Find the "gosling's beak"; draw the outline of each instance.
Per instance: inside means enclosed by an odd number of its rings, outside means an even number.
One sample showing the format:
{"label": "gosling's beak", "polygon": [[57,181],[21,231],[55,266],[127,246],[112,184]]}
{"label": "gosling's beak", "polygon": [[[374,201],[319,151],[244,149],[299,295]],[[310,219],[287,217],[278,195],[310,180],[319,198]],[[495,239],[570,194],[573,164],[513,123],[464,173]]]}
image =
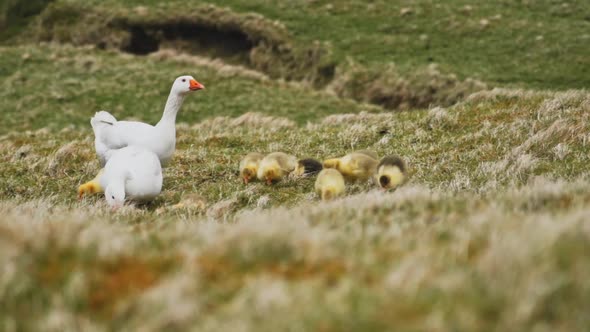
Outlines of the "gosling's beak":
{"label": "gosling's beak", "polygon": [[248,184],[249,180],[247,177],[243,177],[243,180],[244,184]]}
{"label": "gosling's beak", "polygon": [[193,79],[192,79],[188,82],[190,83],[189,88],[191,91],[195,91],[203,89],[205,89],[205,86]]}
{"label": "gosling's beak", "polygon": [[271,178],[267,178],[266,181],[266,182],[268,185],[272,185],[272,179]]}
{"label": "gosling's beak", "polygon": [[78,200],[82,200],[82,199],[84,195],[84,191],[80,190],[78,190]]}

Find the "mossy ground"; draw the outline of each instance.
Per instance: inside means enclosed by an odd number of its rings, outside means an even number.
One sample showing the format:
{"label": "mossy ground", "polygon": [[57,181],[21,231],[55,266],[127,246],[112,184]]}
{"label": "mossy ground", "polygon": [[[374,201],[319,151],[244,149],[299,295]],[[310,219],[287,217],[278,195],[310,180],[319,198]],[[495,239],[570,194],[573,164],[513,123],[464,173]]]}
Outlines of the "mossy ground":
{"label": "mossy ground", "polygon": [[[313,330],[330,331],[585,330],[590,308],[590,223],[590,154],[590,93],[584,90],[548,91],[497,89],[479,92],[450,107],[432,107],[396,112],[342,98],[302,83],[270,79],[266,74],[215,60],[167,52],[138,57],[111,50],[27,42],[0,47],[0,291],[0,330],[149,330],[250,331]],[[163,192],[153,203],[142,206],[129,205],[113,213],[99,195],[77,201],[76,186],[94,177],[99,168],[88,118],[104,108],[120,119],[134,118],[152,123],[158,121],[173,78],[181,74],[192,74],[208,88],[188,97],[178,117],[177,152],[166,170]],[[350,184],[346,197],[329,203],[320,203],[312,190],[314,178],[289,179],[271,187],[259,182],[244,186],[237,175],[237,163],[246,152],[283,150],[301,157],[330,158],[358,149],[373,149],[381,155],[400,154],[409,165],[409,181],[395,192],[382,192],[365,183]],[[258,10],[273,19],[281,19],[297,38],[317,38],[299,25],[295,8],[321,8],[316,14],[335,11],[345,19],[353,5],[329,9],[324,2],[297,2],[276,7],[257,2],[232,4],[234,10]],[[520,77],[533,87],[534,79]],[[554,88],[565,87],[556,78]],[[349,52],[360,59],[362,51]],[[129,2],[130,7],[147,3]]]}

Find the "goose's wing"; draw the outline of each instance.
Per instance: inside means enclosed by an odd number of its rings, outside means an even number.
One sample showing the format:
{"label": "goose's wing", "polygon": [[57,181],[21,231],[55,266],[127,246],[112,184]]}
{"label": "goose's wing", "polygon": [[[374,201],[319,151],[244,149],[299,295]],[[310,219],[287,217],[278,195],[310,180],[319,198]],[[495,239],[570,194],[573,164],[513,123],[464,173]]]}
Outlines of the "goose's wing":
{"label": "goose's wing", "polygon": [[117,124],[117,121],[115,117],[109,113],[105,111],[100,111],[93,116],[90,121],[95,137],[95,146],[96,152],[100,160],[102,168],[104,167],[112,152],[108,151],[112,149],[105,141],[105,138],[108,138],[109,132],[111,128]]}
{"label": "goose's wing", "polygon": [[146,123],[130,121],[117,121],[112,115],[104,111],[100,111],[90,120],[95,134],[95,146],[97,154],[103,166],[110,158],[115,151],[128,146],[136,144],[142,145],[147,140],[154,135],[154,127]]}

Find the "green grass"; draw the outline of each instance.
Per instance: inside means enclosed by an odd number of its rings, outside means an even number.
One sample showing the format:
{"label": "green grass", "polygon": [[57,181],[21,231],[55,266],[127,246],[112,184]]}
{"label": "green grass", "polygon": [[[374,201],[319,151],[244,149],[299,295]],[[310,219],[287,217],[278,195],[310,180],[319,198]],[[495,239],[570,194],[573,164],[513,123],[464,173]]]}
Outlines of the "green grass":
{"label": "green grass", "polygon": [[[317,40],[331,43],[336,61],[341,64],[348,58],[372,68],[393,61],[405,73],[435,62],[441,65],[444,70],[457,74],[460,78],[472,77],[496,85],[510,85],[538,88],[584,88],[590,85],[589,41],[590,9],[583,1],[559,2],[547,0],[530,2],[512,1],[494,1],[483,3],[456,0],[440,3],[428,0],[412,1],[374,1],[348,0],[344,2],[311,1],[223,0],[208,0],[207,2],[241,12],[257,12],[272,20],[279,20],[297,40],[308,43]],[[163,3],[149,0],[117,1],[62,1],[57,3],[82,3],[101,8],[131,8],[142,6],[173,10],[193,8],[185,1],[170,1]],[[401,10],[410,10],[407,15],[401,15]]]}
{"label": "green grass", "polygon": [[358,112],[364,110],[380,110],[373,107],[363,106],[303,87],[296,87],[241,75],[239,69],[223,72],[232,66],[225,65],[198,66],[190,62],[161,61],[153,58],[137,58],[109,52],[74,48],[20,46],[0,48],[0,71],[3,120],[0,131],[37,129],[47,126],[56,129],[71,125],[79,126],[88,124],[91,116],[98,110],[109,110],[119,119],[141,116],[141,120],[155,124],[160,118],[174,78],[184,74],[193,75],[206,86],[206,92],[189,96],[182,109],[177,121],[191,123],[213,116],[236,116],[246,112],[258,112],[286,117],[299,123],[320,118],[328,114]]}
{"label": "green grass", "polygon": [[[257,184],[247,188],[239,186],[236,167],[241,157],[251,151],[267,152],[284,150],[301,158],[310,157],[322,159],[343,155],[354,149],[372,148],[381,155],[400,154],[410,162],[413,180],[431,187],[451,186],[456,190],[492,188],[509,184],[525,184],[534,174],[570,179],[583,175],[589,157],[583,152],[586,147],[588,97],[584,92],[546,93],[483,92],[481,102],[474,99],[448,109],[437,108],[392,114],[298,86],[255,80],[239,73],[228,77],[217,76],[215,68],[191,65],[190,69],[208,88],[188,97],[179,116],[178,150],[175,159],[179,166],[167,169],[165,191],[154,208],[176,204],[187,194],[197,191],[209,205],[222,200],[235,200],[234,208],[255,206],[260,197],[269,195],[272,206],[283,203],[294,204],[308,197],[314,180],[279,185],[280,190]],[[21,175],[2,179],[0,197],[10,198],[16,195],[29,200],[52,195],[71,202],[77,185],[98,171],[92,144],[93,134],[88,123],[95,110],[109,109],[121,120],[132,116],[154,124],[159,119],[171,79],[189,69],[173,59],[136,58],[115,53],[67,47],[44,46],[36,48],[16,47],[2,49],[3,58],[14,62],[6,67],[13,71],[3,82],[2,99],[10,106],[2,109],[4,130],[11,133],[4,136],[3,155],[3,173]],[[377,112],[346,116],[339,113],[357,113],[369,109]],[[230,118],[246,112],[257,112],[234,120]],[[364,186],[355,186],[353,193],[362,190]],[[52,70],[58,74],[49,76],[44,73]]]}

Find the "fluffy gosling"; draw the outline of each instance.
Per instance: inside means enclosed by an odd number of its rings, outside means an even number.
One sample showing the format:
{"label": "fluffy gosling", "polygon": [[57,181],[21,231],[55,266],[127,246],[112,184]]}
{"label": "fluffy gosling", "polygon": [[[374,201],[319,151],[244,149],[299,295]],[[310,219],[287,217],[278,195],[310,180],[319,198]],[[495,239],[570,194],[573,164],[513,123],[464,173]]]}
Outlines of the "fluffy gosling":
{"label": "fluffy gosling", "polygon": [[315,183],[315,190],[318,195],[323,200],[330,200],[342,196],[345,192],[345,185],[344,178],[340,172],[334,169],[327,168],[329,169],[324,169],[319,173]]}
{"label": "fluffy gosling", "polygon": [[403,183],[406,177],[406,166],[404,161],[400,157],[396,156],[386,156],[379,163],[375,177],[375,181],[378,186],[386,190],[390,189],[394,189]]}
{"label": "fluffy gosling", "polygon": [[303,177],[315,175],[319,173],[323,168],[322,163],[316,159],[309,158],[303,159],[298,161],[298,164],[293,173],[296,177]]}
{"label": "fluffy gosling", "polygon": [[378,154],[374,151],[370,150],[363,149],[365,150],[358,150],[353,152],[364,154],[376,160],[379,160]]}
{"label": "fluffy gosling", "polygon": [[241,161],[239,166],[240,176],[242,177],[244,184],[248,184],[250,180],[256,179],[259,165],[264,156],[263,154],[255,152],[247,154]]}
{"label": "fluffy gosling", "polygon": [[333,168],[337,170],[348,180],[354,181],[357,180],[366,180],[372,177],[375,173],[379,162],[377,159],[373,158],[365,152],[359,152],[355,151],[340,158],[329,159],[324,161],[323,164],[324,168]]}
{"label": "fluffy gosling", "polygon": [[297,157],[281,152],[274,152],[264,157],[261,161],[258,169],[257,176],[259,180],[264,181],[268,184],[278,181],[287,176],[297,167]]}
{"label": "fluffy gosling", "polygon": [[104,170],[104,168],[98,172],[98,173],[94,179],[83,184],[78,187],[78,199],[82,199],[84,195],[87,195],[104,192],[104,190],[101,186],[99,181],[102,174]]}

